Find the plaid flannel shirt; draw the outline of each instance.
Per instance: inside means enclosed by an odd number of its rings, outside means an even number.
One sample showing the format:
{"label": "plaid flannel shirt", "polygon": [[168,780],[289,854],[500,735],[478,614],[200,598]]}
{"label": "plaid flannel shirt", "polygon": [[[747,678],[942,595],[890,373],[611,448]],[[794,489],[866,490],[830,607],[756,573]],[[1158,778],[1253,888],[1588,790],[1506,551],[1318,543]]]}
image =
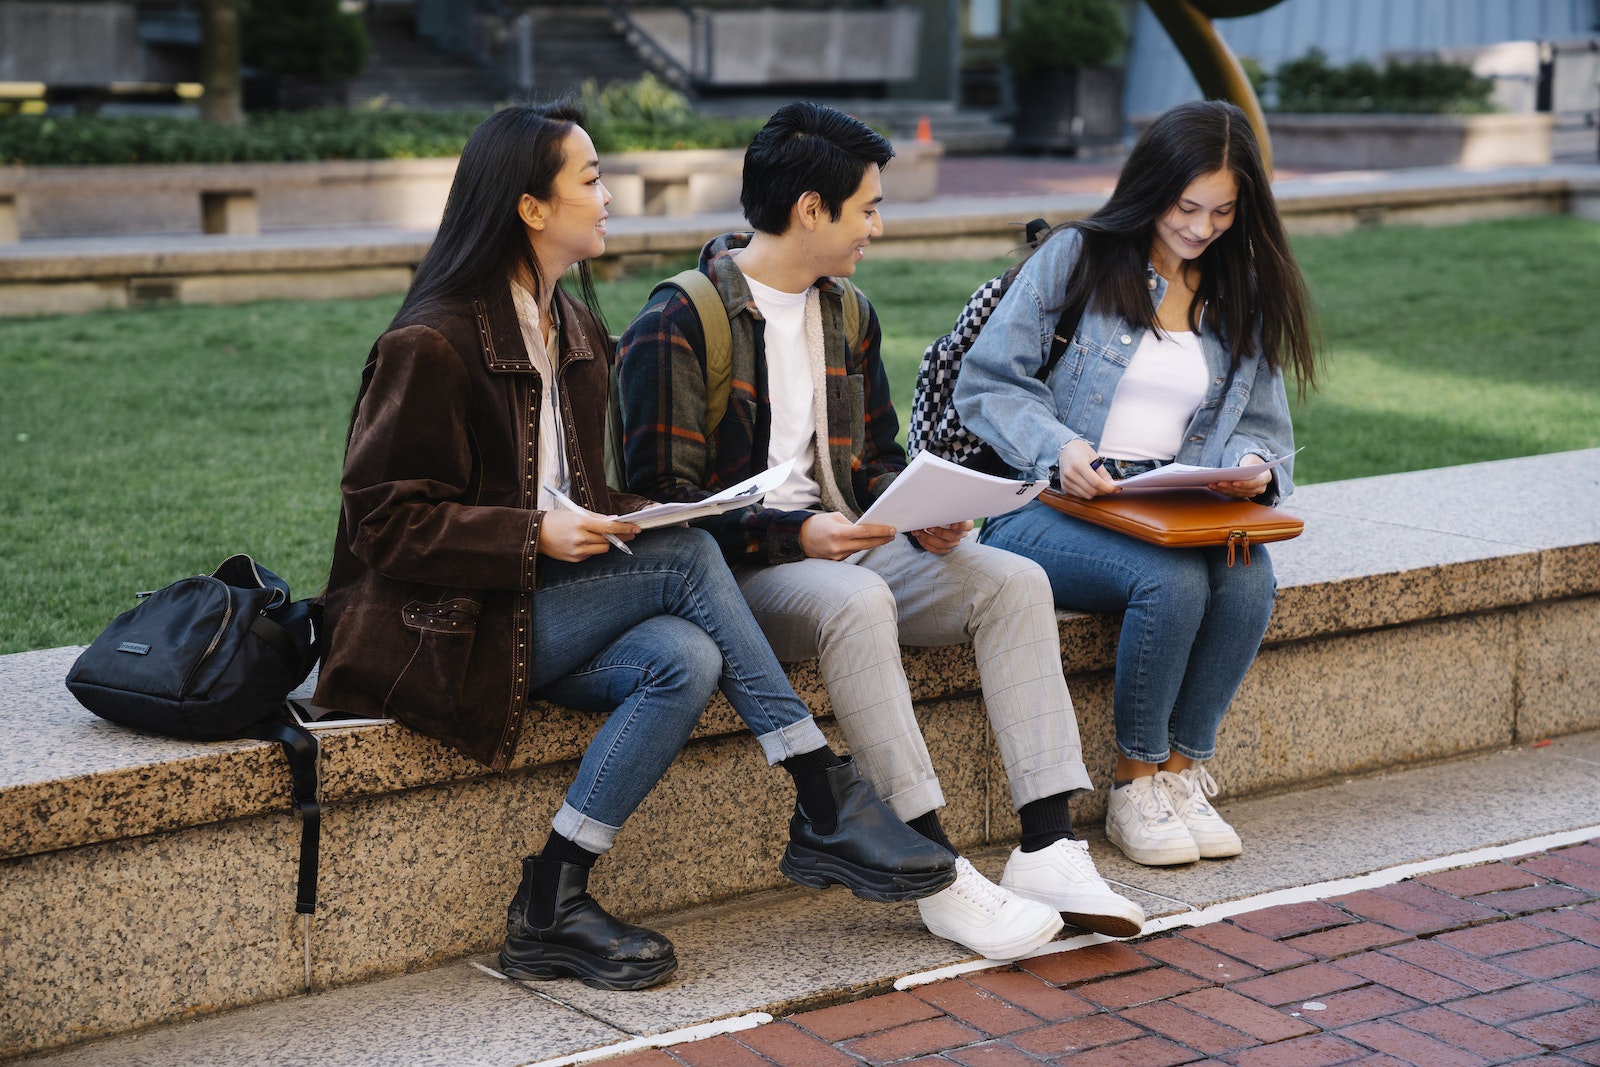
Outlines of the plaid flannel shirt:
{"label": "plaid flannel shirt", "polygon": [[[728,310],[732,335],[732,381],[727,411],[709,442],[705,431],[705,334],[689,297],[672,287],[653,297],[620,338],[618,359],[628,491],[662,501],[694,501],[765,471],[772,420],[764,350],[764,324],[744,276],[727,252],[748,245],[750,233],[736,233],[714,238],[702,251],[699,269],[714,282]],[[907,463],[880,353],[881,330],[870,304],[852,287],[827,278],[818,281],[826,358],[827,457],[853,519],[883,492]],[[815,512],[783,510],[754,506],[696,522],[714,535],[731,563],[776,564],[804,559],[799,537],[800,525]],[[844,333],[842,299],[860,299],[865,327],[861,344],[853,349]]]}

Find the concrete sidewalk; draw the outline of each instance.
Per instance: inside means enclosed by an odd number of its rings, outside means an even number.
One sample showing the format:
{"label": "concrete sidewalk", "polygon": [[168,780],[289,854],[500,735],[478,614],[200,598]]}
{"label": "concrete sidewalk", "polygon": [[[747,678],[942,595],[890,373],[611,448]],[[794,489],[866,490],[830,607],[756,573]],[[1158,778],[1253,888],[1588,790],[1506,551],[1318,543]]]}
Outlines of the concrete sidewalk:
{"label": "concrete sidewalk", "polygon": [[[1074,931],[1019,965],[994,965],[924,931],[914,904],[870,905],[843,892],[790,889],[650,920],[679,948],[680,971],[662,987],[635,993],[602,992],[573,981],[514,983],[494,973],[492,956],[134,1034],[26,1061],[55,1067],[221,1065],[558,1067],[628,1056],[634,1067],[912,1062],[997,1067],[1044,1062],[1298,1064],[1340,1063],[1384,1052],[1373,1064],[1507,1062],[1509,1051],[1561,1047],[1575,1056],[1546,1063],[1600,1062],[1596,1049],[1575,1052],[1600,1033],[1600,731],[1379,775],[1222,804],[1247,845],[1239,858],[1168,869],[1140,868],[1104,842],[1097,827],[1082,827],[1102,873],[1143,905],[1149,918],[1143,938],[1119,943]],[[968,854],[992,878],[1006,861],[1004,847]],[[1482,1028],[1503,1027],[1514,1040],[1495,1046]]]}

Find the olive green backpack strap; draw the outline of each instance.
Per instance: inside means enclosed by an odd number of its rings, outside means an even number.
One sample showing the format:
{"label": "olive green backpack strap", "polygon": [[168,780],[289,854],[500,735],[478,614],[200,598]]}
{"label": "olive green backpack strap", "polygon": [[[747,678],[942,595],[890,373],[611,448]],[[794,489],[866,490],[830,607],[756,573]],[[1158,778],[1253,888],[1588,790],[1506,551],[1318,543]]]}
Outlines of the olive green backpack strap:
{"label": "olive green backpack strap", "polygon": [[699,318],[704,336],[706,352],[705,412],[706,436],[710,438],[725,414],[731,389],[732,334],[726,307],[713,282],[701,270],[690,268],[659,283],[652,292],[652,299],[663,287],[671,286],[679,289],[689,298]]}
{"label": "olive green backpack strap", "polygon": [[840,284],[845,291],[842,303],[844,333],[853,348],[857,348],[863,343],[866,317],[863,310],[865,299],[864,294],[848,278],[836,276],[833,280]]}

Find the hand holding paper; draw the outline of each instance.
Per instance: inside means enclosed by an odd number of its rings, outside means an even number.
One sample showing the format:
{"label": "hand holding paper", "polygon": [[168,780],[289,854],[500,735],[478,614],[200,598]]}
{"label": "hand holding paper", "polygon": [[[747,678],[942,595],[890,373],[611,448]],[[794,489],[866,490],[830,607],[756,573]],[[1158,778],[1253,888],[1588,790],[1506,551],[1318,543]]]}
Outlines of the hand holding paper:
{"label": "hand holding paper", "polygon": [[1224,468],[1202,467],[1174,462],[1144,473],[1123,479],[1117,483],[1123,490],[1189,487],[1204,487],[1219,481],[1244,480],[1253,478],[1280,465],[1297,453],[1297,448],[1296,452],[1262,464]]}
{"label": "hand holding paper", "polygon": [[883,524],[904,532],[939,527],[1009,512],[1031,501],[1047,486],[1047,481],[1018,481],[972,471],[924,451],[918,454],[858,520],[860,524]]}
{"label": "hand holding paper", "polygon": [[757,504],[765,494],[780,485],[787,477],[794,464],[790,460],[708,497],[697,501],[655,504],[616,518],[649,529],[686,522]]}

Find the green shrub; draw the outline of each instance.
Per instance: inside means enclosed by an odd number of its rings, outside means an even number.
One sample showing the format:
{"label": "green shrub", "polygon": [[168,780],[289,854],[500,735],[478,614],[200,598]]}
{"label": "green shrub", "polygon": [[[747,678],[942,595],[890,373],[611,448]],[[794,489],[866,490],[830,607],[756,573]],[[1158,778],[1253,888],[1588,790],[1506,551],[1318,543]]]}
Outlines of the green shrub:
{"label": "green shrub", "polygon": [[[0,165],[92,165],[152,163],[268,162],[448,157],[458,155],[469,134],[487,115],[480,111],[435,112],[380,109],[315,109],[296,112],[252,112],[242,127],[222,126],[175,116],[0,116]],[[583,91],[590,132],[600,152],[661,149],[745,147],[766,119],[697,117],[685,97],[647,73],[635,82],[613,84],[602,90],[587,82]]]}
{"label": "green shrub", "polygon": [[250,113],[244,126],[232,127],[167,116],[0,116],[0,164],[71,165],[154,163],[264,162],[442,157],[457,156],[468,135],[485,116],[482,112],[389,111],[328,109],[289,113]]}
{"label": "green shrub", "polygon": [[1129,34],[1122,12],[1115,0],[1020,0],[1015,20],[1008,29],[1004,39],[1005,60],[1017,78],[1026,80],[1053,73],[1108,64],[1127,46]]}
{"label": "green shrub", "polygon": [[589,131],[600,153],[643,150],[745,147],[766,120],[702,117],[695,114],[687,97],[647,72],[631,82],[613,82],[602,89],[592,79],[584,82],[581,92]]}
{"label": "green shrub", "polygon": [[1489,98],[1493,86],[1492,79],[1477,77],[1466,65],[1428,60],[1389,62],[1381,70],[1362,60],[1339,66],[1330,66],[1324,53],[1314,47],[1304,57],[1281,64],[1270,79],[1278,94],[1274,111],[1293,113],[1408,113],[1413,114],[1484,113],[1494,110]]}

